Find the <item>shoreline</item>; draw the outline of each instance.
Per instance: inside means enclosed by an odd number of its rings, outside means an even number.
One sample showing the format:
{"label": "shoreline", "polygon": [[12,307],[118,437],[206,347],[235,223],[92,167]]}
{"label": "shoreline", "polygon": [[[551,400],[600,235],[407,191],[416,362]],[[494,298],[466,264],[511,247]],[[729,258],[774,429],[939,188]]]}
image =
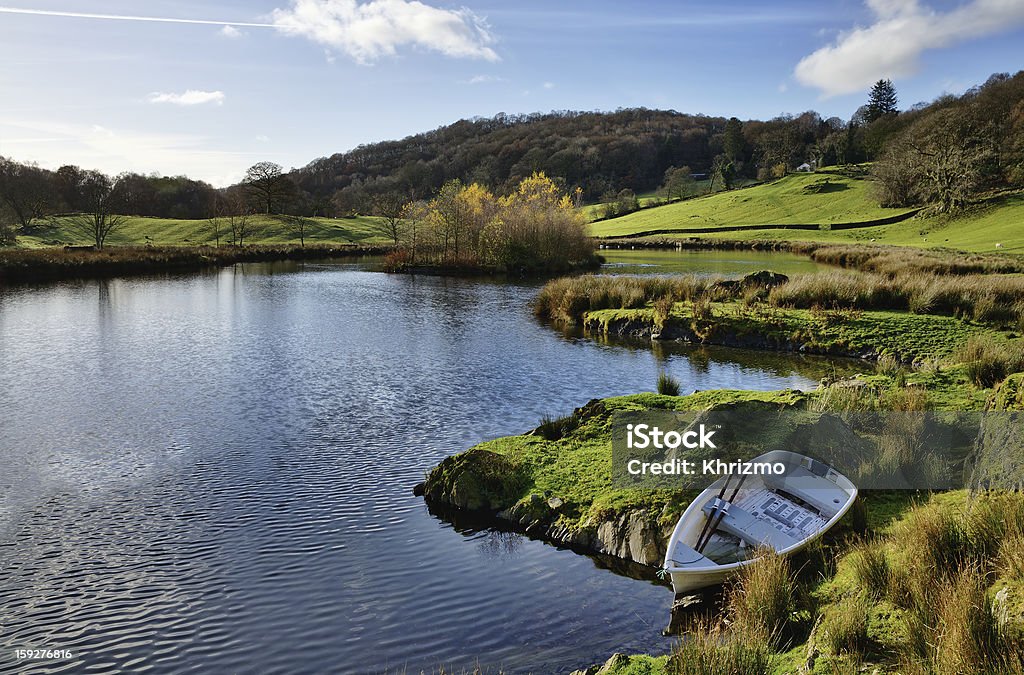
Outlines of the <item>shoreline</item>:
{"label": "shoreline", "polygon": [[141,276],[165,272],[193,272],[208,268],[225,267],[238,263],[328,259],[383,255],[391,250],[391,246],[357,245],[319,245],[301,246],[257,245],[241,247],[187,246],[161,246],[109,247],[98,251],[87,248],[56,249],[58,248],[0,250],[0,287],[77,279],[106,278],[121,276]]}

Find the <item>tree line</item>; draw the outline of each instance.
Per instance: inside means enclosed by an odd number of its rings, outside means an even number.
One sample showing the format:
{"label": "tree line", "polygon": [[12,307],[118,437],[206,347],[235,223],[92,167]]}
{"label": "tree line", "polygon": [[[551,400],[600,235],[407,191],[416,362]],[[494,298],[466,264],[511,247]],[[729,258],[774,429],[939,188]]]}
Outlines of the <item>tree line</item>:
{"label": "tree line", "polygon": [[111,177],[70,165],[51,171],[0,157],[0,238],[10,241],[18,232],[31,233],[46,226],[48,216],[65,213],[84,214],[81,225],[102,245],[103,233],[124,214],[186,219],[273,214],[296,219],[320,216],[379,215],[390,239],[407,203],[432,198],[453,181],[481,187],[494,194],[510,195],[527,179],[540,172],[582,202],[604,201],[607,217],[639,208],[638,193],[658,190],[663,200],[681,199],[700,191],[727,189],[739,180],[773,180],[805,163],[817,167],[873,161],[880,203],[891,206],[931,205],[943,212],[961,207],[982,189],[1024,184],[1024,70],[1016,75],[998,74],[959,97],[949,95],[899,111],[897,94],[891,82],[881,79],[849,119],[825,118],[813,111],[761,120],[701,116],[639,108],[604,113],[563,111],[464,120],[400,140],[364,145],[287,172],[277,164],[262,161],[249,169],[242,183],[222,190],[184,176],[170,177],[129,173]]}

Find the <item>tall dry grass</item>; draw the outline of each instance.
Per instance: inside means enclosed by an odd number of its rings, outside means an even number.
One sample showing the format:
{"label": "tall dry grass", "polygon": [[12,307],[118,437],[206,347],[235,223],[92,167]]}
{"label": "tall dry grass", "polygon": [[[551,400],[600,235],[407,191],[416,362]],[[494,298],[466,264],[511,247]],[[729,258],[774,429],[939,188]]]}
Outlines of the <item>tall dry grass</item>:
{"label": "tall dry grass", "polygon": [[657,301],[667,313],[672,303],[710,295],[722,297],[724,292],[715,286],[717,279],[692,275],[668,277],[653,276],[641,277],[583,275],[552,280],[543,287],[534,301],[533,310],[538,317],[571,324],[579,322],[585,312],[604,309],[638,309]]}

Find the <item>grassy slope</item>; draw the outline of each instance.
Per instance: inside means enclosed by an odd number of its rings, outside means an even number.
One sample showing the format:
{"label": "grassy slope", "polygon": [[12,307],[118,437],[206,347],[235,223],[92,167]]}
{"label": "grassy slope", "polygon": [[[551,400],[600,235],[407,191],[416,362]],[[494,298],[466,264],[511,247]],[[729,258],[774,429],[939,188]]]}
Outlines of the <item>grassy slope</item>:
{"label": "grassy slope", "polygon": [[[141,217],[129,217],[123,226],[111,234],[107,243],[114,245],[195,245],[216,243],[208,220],[182,220]],[[381,234],[378,217],[360,216],[355,218],[310,218],[306,235],[307,243],[342,244],[357,243],[366,244],[389,243]],[[246,244],[299,244],[298,234],[280,219],[273,216],[256,216],[254,235],[246,239]],[[21,235],[18,240],[20,247],[36,247],[69,244],[87,244],[91,242],[66,226],[66,221],[58,219],[57,223],[36,235]],[[226,224],[222,227],[221,244],[229,243],[230,236]]]}
{"label": "grassy slope", "polygon": [[[901,211],[878,208],[870,193],[870,183],[864,179],[853,179],[823,171],[813,174],[791,175],[777,182],[660,207],[593,224],[590,229],[597,236],[619,236],[656,229],[721,227],[723,232],[701,235],[681,234],[682,237],[702,236],[710,238],[875,243],[917,247],[948,248],[971,251],[995,251],[998,242],[1002,251],[1024,253],[1024,194],[1011,195],[958,216],[916,217],[900,223],[852,230],[819,230],[801,231],[787,230],[729,231],[728,226],[754,224],[792,224],[807,223],[826,224],[863,221],[895,215]],[[837,192],[806,193],[805,187],[827,176],[831,183],[847,186]]]}
{"label": "grassy slope", "polygon": [[957,217],[917,217],[901,223],[846,231],[805,231],[769,230],[717,235],[726,238],[843,242],[872,243],[929,248],[950,248],[967,251],[1024,253],[1024,194],[1016,194],[1004,198],[993,204],[975,208]]}
{"label": "grassy slope", "polygon": [[[870,197],[871,184],[866,178],[845,176],[837,172],[822,171],[814,174],[794,174],[776,182],[697,198],[657,208],[644,210],[621,217],[593,224],[591,230],[597,236],[615,236],[650,230],[680,228],[725,228],[738,225],[771,224],[810,224],[856,222],[889,217],[898,214],[899,210],[880,208]],[[809,187],[827,180],[830,188],[821,192],[810,192]]]}

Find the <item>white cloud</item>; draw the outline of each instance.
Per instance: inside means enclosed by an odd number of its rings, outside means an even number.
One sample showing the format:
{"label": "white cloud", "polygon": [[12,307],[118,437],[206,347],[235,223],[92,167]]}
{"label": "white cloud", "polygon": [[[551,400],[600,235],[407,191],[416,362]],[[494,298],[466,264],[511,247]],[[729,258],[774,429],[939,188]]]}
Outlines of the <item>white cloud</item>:
{"label": "white cloud", "polygon": [[224,25],[219,32],[221,36],[231,39],[236,39],[242,37],[245,33],[232,25]]}
{"label": "white cloud", "polygon": [[270,142],[270,138],[266,135],[260,134],[255,137],[255,140],[262,143]]}
{"label": "white cloud", "polygon": [[465,80],[459,80],[458,83],[461,84],[473,85],[491,83],[502,82],[506,81],[505,78],[492,75],[477,75]]}
{"label": "white cloud", "polygon": [[921,4],[916,0],[865,0],[876,17],[873,24],[841,33],[834,43],[818,50],[801,60],[795,68],[795,76],[802,84],[820,89],[827,96],[851,93],[864,90],[879,78],[905,77],[916,72],[920,55],[925,51],[952,46],[956,43],[997,33],[1024,22],[1024,3],[1019,0],[972,0],[943,14]]}
{"label": "white cloud", "polygon": [[332,49],[343,51],[358,62],[366,64],[385,56],[394,55],[399,47],[409,45],[439,52],[452,57],[498,60],[498,56],[490,46],[495,41],[485,21],[467,9],[440,9],[415,0],[373,0],[363,3],[352,0],[292,0],[289,9],[275,9],[271,15],[275,27],[285,34],[304,37]]}
{"label": "white cloud", "polygon": [[544,82],[543,85],[542,85],[544,89],[549,90],[554,89],[556,85],[552,82],[548,81],[549,82]]}
{"label": "white cloud", "polygon": [[155,104],[166,103],[183,106],[199,105],[213,103],[217,105],[221,105],[226,97],[222,91],[213,91],[191,90],[191,89],[181,93],[173,93],[155,92],[149,95],[148,101]]}

